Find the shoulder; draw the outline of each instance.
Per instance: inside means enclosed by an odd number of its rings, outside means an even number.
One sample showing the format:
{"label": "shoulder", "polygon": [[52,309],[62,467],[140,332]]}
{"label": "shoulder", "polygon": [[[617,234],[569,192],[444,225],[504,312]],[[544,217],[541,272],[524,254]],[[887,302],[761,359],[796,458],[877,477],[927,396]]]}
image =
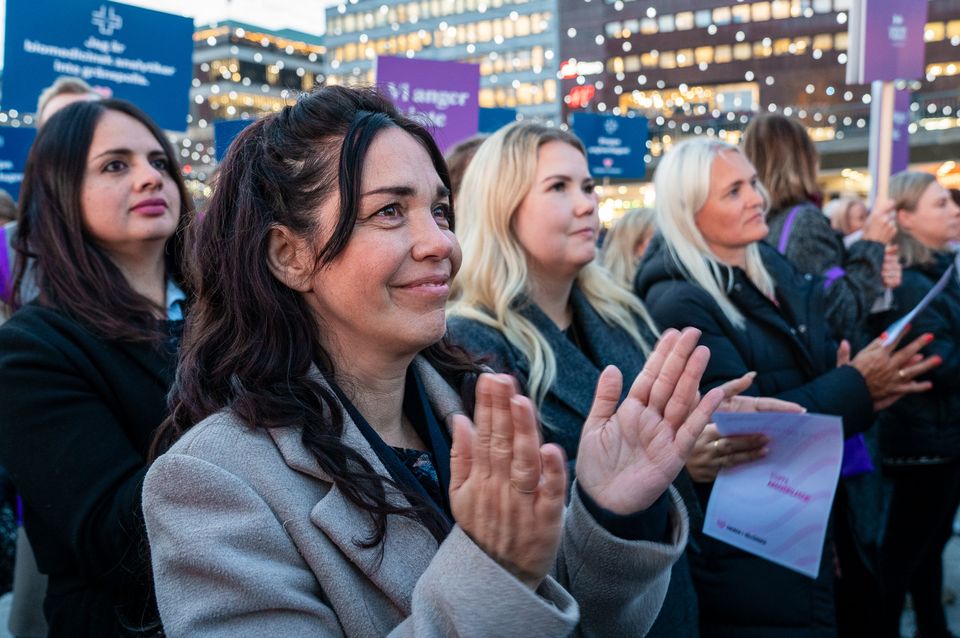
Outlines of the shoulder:
{"label": "shoulder", "polygon": [[474,353],[505,352],[510,351],[510,345],[505,335],[496,328],[476,319],[460,316],[452,316],[447,318],[447,328],[449,336],[454,343]]}
{"label": "shoulder", "polygon": [[0,375],[3,369],[11,366],[18,367],[34,362],[48,361],[59,366],[66,360],[76,361],[91,358],[94,353],[102,352],[103,341],[94,335],[81,324],[57,310],[32,303],[20,309],[0,327]]}
{"label": "shoulder", "polygon": [[250,427],[229,411],[222,411],[209,416],[188,430],[163,456],[174,455],[193,457],[227,469],[240,468],[268,457],[277,450],[272,438],[265,429]]}

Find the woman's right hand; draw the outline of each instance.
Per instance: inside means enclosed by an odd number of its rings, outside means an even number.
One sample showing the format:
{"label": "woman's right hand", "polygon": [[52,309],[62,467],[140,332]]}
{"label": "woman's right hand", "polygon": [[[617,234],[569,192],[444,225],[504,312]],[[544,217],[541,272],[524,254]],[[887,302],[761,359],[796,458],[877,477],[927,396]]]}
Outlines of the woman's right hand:
{"label": "woman's right hand", "polygon": [[561,540],[565,499],[566,477],[563,450],[554,444],[540,445],[534,406],[529,399],[517,393],[515,381],[508,375],[481,374],[477,384],[474,424],[464,415],[455,415],[451,465],[450,502],[454,519],[479,547],[505,569],[532,589],[536,589],[554,565]]}
{"label": "woman's right hand", "polygon": [[865,223],[862,239],[866,240],[875,241],[885,245],[891,242],[896,235],[897,229],[895,220],[894,203],[892,200],[885,200],[877,203]]}
{"label": "woman's right hand", "polygon": [[767,455],[769,439],[763,434],[753,434],[722,437],[715,424],[709,423],[699,437],[685,466],[693,481],[703,483],[714,481],[721,468],[735,466],[762,458]]}
{"label": "woman's right hand", "polygon": [[927,372],[941,363],[941,359],[937,356],[923,358],[918,352],[933,340],[933,335],[927,332],[899,350],[895,350],[907,329],[891,345],[884,345],[885,333],[876,339],[854,357],[849,363],[863,375],[874,403],[874,410],[884,409],[906,394],[928,391],[933,385],[928,381],[915,381],[915,378]]}

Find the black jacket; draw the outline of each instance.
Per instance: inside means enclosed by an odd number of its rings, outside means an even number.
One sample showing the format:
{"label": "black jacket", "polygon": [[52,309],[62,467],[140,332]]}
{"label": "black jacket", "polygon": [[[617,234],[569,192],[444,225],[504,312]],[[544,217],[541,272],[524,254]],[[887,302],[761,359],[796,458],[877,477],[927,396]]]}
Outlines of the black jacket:
{"label": "black jacket", "polygon": [[[946,287],[931,303],[928,307],[913,319],[911,331],[904,338],[904,343],[926,332],[934,334],[934,341],[921,351],[927,356],[938,355],[944,362],[921,379],[933,381],[933,388],[929,392],[905,396],[879,415],[879,433],[881,454],[886,458],[918,457],[922,456],[960,458],[960,284],[955,274]],[[890,311],[876,317],[871,323],[875,336],[914,307],[935,284],[952,263],[953,255],[941,253],[931,265],[904,268],[902,283],[894,292],[894,306]]]}
{"label": "black jacket", "polygon": [[[608,365],[616,365],[624,376],[623,397],[627,394],[633,379],[643,367],[646,357],[627,332],[618,327],[606,323],[595,311],[578,288],[574,287],[571,300],[573,311],[573,327],[580,342],[580,348],[533,303],[522,304],[518,311],[533,324],[549,344],[556,358],[558,373],[540,409],[541,419],[550,425],[544,431],[545,440],[561,445],[571,463],[570,472],[572,476],[581,430],[592,405],[595,388],[601,372]],[[491,368],[516,375],[526,392],[530,364],[519,350],[512,346],[501,332],[480,322],[453,316],[448,322],[448,329],[454,341],[478,357],[486,357]],[[661,612],[647,636],[651,638],[692,638],[697,636],[697,602],[685,555],[673,566],[670,584]],[[638,320],[638,328],[651,348],[657,338],[644,322]]]}
{"label": "black jacket", "polygon": [[126,634],[122,627],[145,627],[158,618],[150,586],[150,573],[141,508],[141,489],[151,437],[167,413],[166,395],[172,381],[179,322],[168,323],[171,336],[162,346],[105,341],[62,313],[31,302],[0,327],[0,464],[10,472],[24,503],[24,523],[41,571],[50,576],[44,608],[52,636],[113,636]]}
{"label": "black jacket", "polygon": [[[830,338],[824,314],[822,282],[810,275],[801,275],[780,255],[768,245],[760,244],[762,258],[776,285],[779,307],[764,296],[739,269],[733,269],[729,297],[745,317],[746,327],[741,331],[728,321],[717,303],[701,288],[686,279],[657,236],[649,248],[636,279],[636,291],[644,300],[654,319],[663,328],[693,326],[704,332],[700,342],[711,349],[711,359],[702,381],[704,390],[752,371],[758,372],[753,385],[743,394],[773,396],[799,403],[810,411],[842,416],[846,435],[867,429],[873,419],[872,402],[862,375],[850,366],[836,367],[836,346]],[[700,604],[701,630],[704,637],[769,638],[818,638],[836,635],[832,587],[832,553],[827,545],[816,581],[696,532],[696,546],[689,553]],[[698,492],[705,507],[711,485],[698,485]]]}

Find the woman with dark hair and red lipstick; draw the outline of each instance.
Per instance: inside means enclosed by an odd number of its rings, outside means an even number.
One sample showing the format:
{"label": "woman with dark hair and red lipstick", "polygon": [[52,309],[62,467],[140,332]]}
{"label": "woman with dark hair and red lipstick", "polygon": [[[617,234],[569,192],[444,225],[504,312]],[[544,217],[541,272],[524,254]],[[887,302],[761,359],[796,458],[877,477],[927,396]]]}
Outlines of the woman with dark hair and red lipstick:
{"label": "woman with dark hair and red lipstick", "polygon": [[[49,577],[44,609],[50,636],[114,636],[160,629],[151,591],[141,511],[141,488],[150,440],[167,413],[166,396],[172,379],[186,293],[181,275],[181,241],[191,204],[177,167],[174,151],[160,129],[136,107],[120,100],[75,103],[54,115],[39,132],[28,159],[21,195],[12,296],[13,316],[0,329],[0,464],[9,471],[22,500],[23,522],[40,570]],[[21,303],[31,286],[40,294],[33,302]]]}

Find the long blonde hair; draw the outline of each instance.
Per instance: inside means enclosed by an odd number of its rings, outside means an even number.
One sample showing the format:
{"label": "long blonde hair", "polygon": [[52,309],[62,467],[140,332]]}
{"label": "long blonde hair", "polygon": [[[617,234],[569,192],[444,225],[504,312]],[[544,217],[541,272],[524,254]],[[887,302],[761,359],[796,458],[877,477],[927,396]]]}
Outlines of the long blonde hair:
{"label": "long blonde hair", "polygon": [[[529,361],[528,391],[538,406],[542,404],[557,375],[556,359],[550,345],[534,324],[517,311],[517,302],[527,294],[528,268],[525,253],[512,228],[514,214],[534,185],[539,148],[552,140],[567,143],[586,155],[583,145],[578,138],[562,130],[530,122],[518,122],[499,130],[481,145],[465,173],[456,203],[457,217],[456,233],[463,248],[463,262],[458,276],[454,281],[449,314],[474,320],[498,330]],[[605,322],[627,331],[646,355],[651,351],[636,325],[638,316],[655,330],[647,311],[632,292],[615,281],[608,271],[594,261],[580,269],[575,281],[589,303]]]}
{"label": "long blonde hair", "polygon": [[[717,303],[726,317],[735,326],[743,330],[745,324],[744,317],[730,300],[728,294],[732,281],[731,269],[722,263],[709,247],[695,222],[695,217],[706,203],[709,195],[711,170],[714,162],[721,153],[731,151],[743,154],[736,146],[709,137],[692,137],[678,144],[667,152],[657,167],[654,179],[656,198],[655,208],[658,228],[667,250],[689,279],[704,289]],[[774,297],[774,283],[762,262],[758,247],[755,242],[746,248],[746,276],[768,297]],[[764,213],[768,208],[769,199],[762,186],[758,184],[764,203]]]}
{"label": "long blonde hair", "polygon": [[[905,210],[910,213],[915,213],[923,194],[930,185],[937,181],[931,173],[904,171],[890,177],[888,197],[893,201],[895,211]],[[898,252],[903,265],[907,267],[929,264],[934,260],[934,251],[920,242],[909,233],[903,230],[899,225],[894,241],[898,248]]]}
{"label": "long blonde hair", "polygon": [[628,211],[609,228],[604,239],[601,255],[601,262],[620,283],[628,288],[632,288],[639,260],[635,253],[637,245],[650,238],[655,231],[654,210],[647,208],[636,208]]}

